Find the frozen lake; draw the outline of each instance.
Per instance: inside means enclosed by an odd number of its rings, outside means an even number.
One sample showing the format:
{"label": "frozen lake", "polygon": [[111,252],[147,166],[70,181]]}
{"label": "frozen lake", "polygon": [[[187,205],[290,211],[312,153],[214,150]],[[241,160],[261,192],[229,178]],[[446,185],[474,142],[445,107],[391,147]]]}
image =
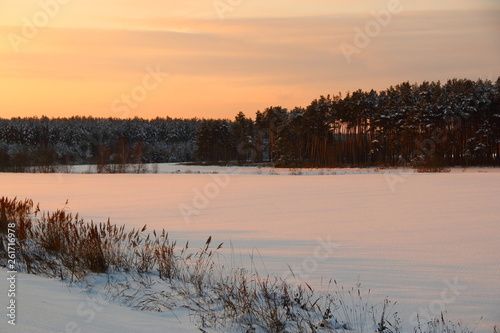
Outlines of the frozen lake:
{"label": "frozen lake", "polygon": [[287,276],[288,264],[296,274],[317,289],[327,288],[328,279],[335,278],[340,285],[351,288],[359,282],[365,290],[371,289],[370,301],[379,302],[386,297],[397,302],[396,309],[405,324],[411,326],[417,313],[424,320],[429,316],[440,316],[441,311],[448,311],[448,319],[461,322],[475,332],[492,332],[493,325],[500,323],[500,170],[488,169],[455,170],[442,174],[416,174],[411,171],[348,170],[304,171],[302,175],[290,175],[288,170],[210,168],[167,165],[161,168],[159,174],[126,174],[108,175],[86,174],[0,174],[0,196],[31,198],[45,210],[61,209],[68,198],[68,209],[84,218],[100,222],[110,217],[112,223],[124,224],[129,228],[148,225],[148,229],[165,229],[181,243],[188,240],[194,246],[200,246],[211,234],[215,244],[224,242],[223,260],[250,268],[255,265],[261,275]]}

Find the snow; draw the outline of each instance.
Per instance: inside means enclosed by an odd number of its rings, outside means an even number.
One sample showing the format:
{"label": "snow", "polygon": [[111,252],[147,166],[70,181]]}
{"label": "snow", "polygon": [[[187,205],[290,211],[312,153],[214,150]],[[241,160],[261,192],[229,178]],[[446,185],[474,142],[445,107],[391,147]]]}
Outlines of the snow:
{"label": "snow", "polygon": [[[316,289],[326,289],[326,281],[333,277],[342,285],[350,287],[359,283],[371,292],[370,300],[378,303],[385,297],[397,302],[397,309],[408,330],[414,314],[439,316],[441,311],[447,311],[450,320],[459,321],[476,332],[491,332],[500,319],[500,169],[457,169],[441,174],[417,174],[410,170],[344,169],[330,170],[302,170],[302,175],[290,175],[290,171],[265,168],[236,168],[170,165],[161,165],[159,174],[0,174],[1,196],[31,198],[45,210],[61,209],[68,198],[67,209],[85,218],[100,222],[110,217],[112,223],[124,224],[129,228],[148,225],[148,229],[165,229],[181,244],[187,240],[194,246],[201,246],[210,234],[216,243],[224,242],[223,261],[232,261],[237,257],[237,264],[249,268],[255,266],[264,275],[286,276],[288,265],[301,277]],[[130,332],[155,331],[159,326],[167,332],[199,332],[186,312],[176,313],[182,324],[170,313],[159,314],[136,311],[112,302],[88,325],[75,311],[87,295],[60,282],[19,274],[19,316],[17,329],[21,332],[61,332],[69,320],[79,324],[83,332]],[[0,306],[5,310],[5,292],[0,291]],[[1,278],[0,290],[7,290],[6,280]],[[6,319],[0,322],[0,331],[5,332]],[[74,172],[85,172],[89,167],[79,167]]]}
{"label": "snow", "polygon": [[[106,300],[105,296],[98,294],[89,294],[79,286],[69,286],[65,283],[36,276],[17,273],[17,287],[19,291],[16,302],[18,303],[15,326],[8,324],[4,314],[0,323],[0,332],[45,333],[74,332],[98,332],[107,333],[126,332],[147,333],[151,332],[184,333],[200,332],[195,325],[189,322],[187,314],[181,316],[182,322],[171,312],[165,312],[160,314],[151,312],[134,310],[128,307]],[[0,268],[0,290],[8,291],[7,271]],[[7,305],[6,297],[0,297],[0,307],[5,314]]]}

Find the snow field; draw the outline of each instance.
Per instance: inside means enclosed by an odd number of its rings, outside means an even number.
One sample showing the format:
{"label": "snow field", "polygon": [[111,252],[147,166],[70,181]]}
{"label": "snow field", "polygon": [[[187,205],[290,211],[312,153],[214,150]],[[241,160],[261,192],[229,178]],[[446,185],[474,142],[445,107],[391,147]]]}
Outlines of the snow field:
{"label": "snow field", "polygon": [[[167,173],[135,175],[55,174],[0,174],[1,196],[31,198],[47,211],[62,208],[68,198],[68,209],[88,220],[103,221],[110,217],[112,223],[124,224],[130,229],[148,224],[148,229],[166,229],[180,244],[187,240],[200,247],[210,234],[216,243],[224,242],[223,260],[228,264],[258,269],[262,273],[289,278],[289,265],[297,276],[317,289],[327,289],[327,281],[333,277],[343,286],[354,286],[360,281],[362,287],[371,289],[370,299],[377,302],[388,296],[390,300],[398,302],[397,309],[406,326],[411,327],[415,317],[438,316],[440,311],[446,311],[454,321],[460,320],[476,332],[491,332],[493,325],[500,323],[500,257],[500,205],[500,172],[494,169],[455,171],[444,174],[415,174],[411,171],[371,172],[350,172],[309,176],[306,170],[302,176],[289,175],[287,170],[280,175],[269,174],[268,170],[240,171],[235,175],[233,170],[171,165],[167,168],[191,167],[191,173]],[[78,300],[67,301],[75,305],[70,313],[63,310],[67,287],[52,281],[19,275],[20,304],[30,304],[29,308],[20,308],[19,322],[26,326],[25,332],[36,331],[61,331],[60,324],[75,315]],[[50,301],[53,309],[61,309],[58,329],[43,324],[44,303]],[[115,312],[112,305],[102,313],[117,318],[131,310],[121,307]],[[60,290],[52,296],[43,293],[42,280]],[[153,326],[165,317],[133,311],[133,315],[158,318],[149,321]],[[110,328],[96,319],[92,327],[104,332]],[[22,317],[33,313],[33,323]],[[397,181],[392,188],[387,178]],[[191,214],[186,218],[186,208]]]}

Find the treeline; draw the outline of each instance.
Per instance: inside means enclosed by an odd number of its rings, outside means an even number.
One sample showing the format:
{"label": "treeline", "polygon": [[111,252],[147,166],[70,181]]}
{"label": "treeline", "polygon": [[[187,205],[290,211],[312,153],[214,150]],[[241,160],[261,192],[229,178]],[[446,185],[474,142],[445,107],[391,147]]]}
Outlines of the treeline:
{"label": "treeline", "polygon": [[140,165],[146,163],[179,162],[193,160],[198,129],[201,121],[197,119],[183,119],[161,118],[150,120],[138,119],[128,119],[79,117],[50,119],[46,117],[40,118],[24,118],[0,119],[0,171],[24,172],[28,171],[53,172],[58,165],[96,164],[98,172],[125,172],[128,164]]}
{"label": "treeline", "polygon": [[407,166],[437,168],[447,166],[465,166],[500,165],[500,78],[494,83],[488,80],[449,80],[445,85],[438,82],[424,82],[420,84],[403,83],[380,92],[359,90],[346,95],[322,96],[305,108],[299,107],[290,110],[280,107],[269,107],[262,112],[258,111],[254,121],[240,112],[233,122],[222,120],[203,121],[199,130],[196,155],[199,161],[208,162],[235,160],[239,162],[253,162],[272,161],[276,167],[284,167]]}
{"label": "treeline", "polygon": [[63,118],[24,118],[0,119],[0,171],[24,172],[29,171],[52,172],[57,165],[95,164],[97,172],[126,172],[128,165],[140,165],[133,170],[141,172],[141,164],[170,162],[225,163],[271,163],[278,167],[414,166],[436,168],[448,166],[473,166],[500,165],[500,78],[495,82],[484,80],[450,80],[444,84],[437,82],[424,82],[420,84],[403,83],[380,92],[359,90],[345,95],[322,96],[306,107],[297,107],[291,110],[276,105],[257,112],[254,119],[238,113],[234,120],[222,119],[184,119],[158,118],[150,120],[81,117]]}

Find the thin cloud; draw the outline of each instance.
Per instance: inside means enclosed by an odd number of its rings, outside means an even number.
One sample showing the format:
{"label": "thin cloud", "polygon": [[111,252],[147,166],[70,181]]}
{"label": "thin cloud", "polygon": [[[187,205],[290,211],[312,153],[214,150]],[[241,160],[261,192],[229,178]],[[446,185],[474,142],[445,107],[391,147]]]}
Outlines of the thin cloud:
{"label": "thin cloud", "polygon": [[[129,89],[140,80],[146,66],[159,66],[165,71],[171,73],[163,95],[152,96],[149,113],[167,104],[171,108],[184,108],[183,112],[192,116],[232,115],[238,102],[242,109],[250,109],[257,105],[280,104],[279,96],[288,96],[285,106],[305,105],[318,95],[358,89],[382,89],[402,81],[442,80],[465,76],[473,79],[490,75],[497,77],[500,70],[497,59],[500,49],[497,41],[500,10],[465,10],[465,2],[457,1],[458,10],[413,10],[408,9],[393,17],[389,26],[383,28],[380,34],[371,40],[370,45],[354,56],[352,64],[348,64],[338,45],[353,42],[356,27],[363,29],[366,23],[373,19],[368,10],[329,12],[307,16],[257,17],[248,14],[221,21],[210,16],[165,18],[158,15],[141,18],[136,15],[120,16],[117,12],[108,27],[77,27],[61,26],[61,22],[45,28],[17,54],[12,52],[5,38],[0,46],[0,84],[9,85],[10,80],[17,82],[30,81],[29,86],[47,91],[47,96],[56,96],[58,87],[41,83],[45,80],[66,85],[70,82],[75,89],[83,89],[87,100],[91,109],[94,92],[103,98],[94,104],[97,110],[123,90]],[[38,109],[36,101],[18,99],[17,104],[18,109]],[[21,28],[14,26],[2,26],[0,32],[3,36]],[[180,89],[186,89],[198,92],[199,107],[189,96],[189,92]],[[384,2],[369,2],[374,6],[365,8],[383,8]],[[101,88],[104,81],[108,87],[108,92],[97,91],[93,86]],[[111,15],[112,3],[108,3],[103,15]],[[347,6],[347,2],[333,1],[338,7]],[[16,101],[10,98],[10,107],[16,107]],[[488,2],[483,0],[477,7],[487,6]],[[203,13],[205,9],[191,8],[195,12]],[[161,2],[151,1],[156,7]],[[36,96],[43,100],[43,93]]]}

